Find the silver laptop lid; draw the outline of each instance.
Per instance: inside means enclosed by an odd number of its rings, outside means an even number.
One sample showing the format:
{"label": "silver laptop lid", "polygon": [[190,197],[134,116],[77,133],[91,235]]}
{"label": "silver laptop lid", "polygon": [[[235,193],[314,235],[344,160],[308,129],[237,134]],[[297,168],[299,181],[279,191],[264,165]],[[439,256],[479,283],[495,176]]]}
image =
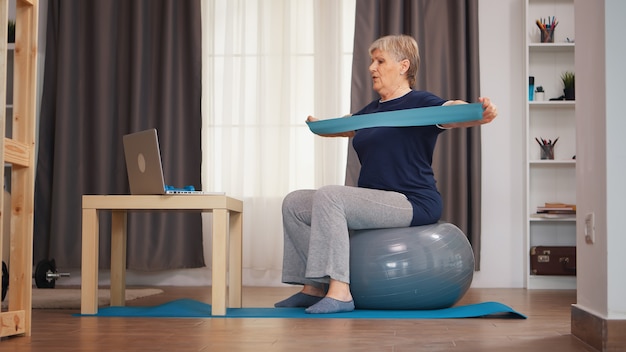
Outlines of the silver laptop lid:
{"label": "silver laptop lid", "polygon": [[157,195],[166,193],[157,132],[154,128],[122,136],[123,141],[127,172],[130,188],[131,195]]}

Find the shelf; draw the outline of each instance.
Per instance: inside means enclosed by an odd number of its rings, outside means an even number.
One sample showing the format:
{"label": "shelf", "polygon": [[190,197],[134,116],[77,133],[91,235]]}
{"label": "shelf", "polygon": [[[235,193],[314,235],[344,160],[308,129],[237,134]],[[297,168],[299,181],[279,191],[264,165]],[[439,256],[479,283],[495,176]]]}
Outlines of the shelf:
{"label": "shelf", "polygon": [[[576,218],[575,214],[572,216],[567,216],[567,215],[556,217],[544,217],[544,214],[531,214],[529,217],[529,221],[534,222],[575,222]],[[562,215],[560,214],[553,214],[556,215]]]}
{"label": "shelf", "polygon": [[551,53],[562,52],[567,52],[571,51],[573,54],[575,47],[575,43],[563,42],[561,43],[531,43],[527,46],[530,52],[547,52]]}
{"label": "shelf", "polygon": [[572,165],[572,166],[576,164],[576,160],[574,159],[563,159],[561,160],[529,160],[528,164],[533,165]]}
{"label": "shelf", "polygon": [[529,275],[528,280],[528,289],[549,289],[576,290],[576,276],[561,276],[539,275]]}
{"label": "shelf", "polygon": [[[576,214],[536,214],[538,205],[556,201],[568,204],[576,204],[576,135],[576,100],[549,100],[564,95],[562,76],[566,71],[575,72],[575,43],[571,41],[575,37],[574,16],[575,0],[525,0],[525,9],[524,44],[522,48],[525,58],[524,86],[528,91],[529,77],[534,77],[534,89],[540,86],[544,89],[543,100],[530,100],[526,96],[524,137],[525,143],[525,211],[523,215],[525,238],[526,288],[531,289],[576,289],[576,276],[533,275],[529,267],[529,249],[533,246],[575,246],[577,239],[576,231],[577,219]],[[560,22],[554,34],[555,43],[540,43],[540,29],[536,25],[536,20],[553,16]],[[535,140],[548,137],[548,141],[559,140],[554,150],[555,160],[540,160],[542,150]]]}
{"label": "shelf", "polygon": [[[36,135],[37,121],[36,117],[37,95],[37,23],[38,3],[33,0],[10,0],[15,5],[16,39],[19,44],[8,43],[0,48],[1,65],[0,80],[4,86],[3,94],[10,93],[2,103],[6,113],[6,101],[12,102],[14,115],[20,118],[8,119],[5,113],[0,124],[0,135],[4,136],[10,129],[17,132],[10,138],[4,137],[0,143],[0,159],[7,169],[5,162],[13,164],[10,174],[5,173],[6,189],[11,191],[11,199],[3,198],[4,191],[0,193],[0,203],[7,201],[11,208],[8,214],[11,221],[10,231],[4,233],[0,228],[0,243],[6,235],[10,237],[10,263],[9,267],[10,285],[7,298],[9,302],[8,309],[0,312],[0,334],[1,338],[19,335],[31,337],[32,306],[34,189],[36,153]],[[9,1],[0,0],[0,24],[7,28]]]}
{"label": "shelf", "polygon": [[575,106],[575,101],[573,100],[562,100],[552,101],[549,100],[545,101],[528,101],[528,104],[530,108],[548,108],[561,109],[574,108]]}

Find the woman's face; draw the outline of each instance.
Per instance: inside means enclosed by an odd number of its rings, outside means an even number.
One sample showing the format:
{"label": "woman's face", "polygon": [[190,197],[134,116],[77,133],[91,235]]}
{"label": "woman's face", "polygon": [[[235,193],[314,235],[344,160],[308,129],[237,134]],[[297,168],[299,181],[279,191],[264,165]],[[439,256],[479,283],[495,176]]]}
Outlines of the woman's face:
{"label": "woman's face", "polygon": [[405,60],[398,62],[386,52],[376,48],[371,55],[371,63],[369,67],[373,83],[373,89],[379,93],[384,99],[386,95],[392,94],[394,92],[407,81],[406,76],[402,75],[408,67],[406,67],[408,60]]}

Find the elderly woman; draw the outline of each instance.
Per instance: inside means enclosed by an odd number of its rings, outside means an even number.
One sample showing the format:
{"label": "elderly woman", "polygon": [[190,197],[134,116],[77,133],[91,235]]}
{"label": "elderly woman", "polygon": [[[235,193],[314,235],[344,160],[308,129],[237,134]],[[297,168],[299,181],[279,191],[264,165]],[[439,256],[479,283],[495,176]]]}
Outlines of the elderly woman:
{"label": "elderly woman", "polygon": [[[325,136],[354,137],[352,143],[361,163],[358,187],[333,185],[314,190],[298,190],[287,195],[283,201],[284,253],[282,282],[290,284],[302,285],[302,290],[290,297],[275,304],[276,307],[306,307],[306,313],[332,313],[352,311],[354,306],[350,290],[349,245],[349,230],[415,226],[435,223],[441,218],[442,200],[437,188],[431,164],[434,149],[438,135],[449,128],[473,126],[490,122],[497,116],[497,109],[488,98],[480,97],[484,112],[481,120],[465,123],[411,127],[378,127]],[[369,67],[374,89],[381,98],[372,102],[354,115],[453,104],[463,104],[467,102],[445,100],[429,92],[413,90],[420,61],[417,43],[412,37],[401,35],[381,37],[370,46],[371,63]],[[309,115],[308,121],[317,120]]]}

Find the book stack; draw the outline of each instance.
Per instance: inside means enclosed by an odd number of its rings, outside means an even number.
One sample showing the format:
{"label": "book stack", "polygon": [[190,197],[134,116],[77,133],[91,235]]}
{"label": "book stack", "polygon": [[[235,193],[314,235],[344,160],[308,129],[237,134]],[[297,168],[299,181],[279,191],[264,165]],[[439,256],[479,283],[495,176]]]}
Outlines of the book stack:
{"label": "book stack", "polygon": [[537,216],[545,218],[574,218],[576,215],[576,205],[571,204],[559,203],[545,203],[545,205],[537,207]]}

